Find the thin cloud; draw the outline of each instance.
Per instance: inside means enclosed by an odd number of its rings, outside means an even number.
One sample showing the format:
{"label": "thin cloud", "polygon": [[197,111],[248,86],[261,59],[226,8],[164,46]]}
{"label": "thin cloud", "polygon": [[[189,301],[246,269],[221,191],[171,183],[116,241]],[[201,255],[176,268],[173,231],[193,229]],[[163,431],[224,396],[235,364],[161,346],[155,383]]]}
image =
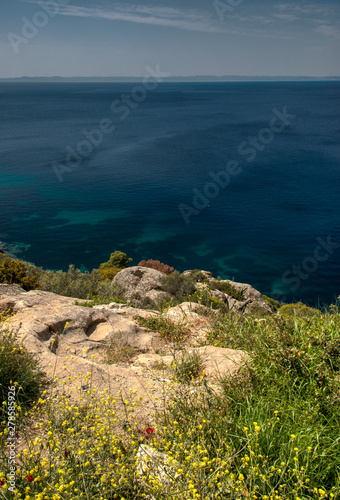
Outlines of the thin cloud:
{"label": "thin cloud", "polygon": [[340,41],[340,30],[335,27],[335,26],[323,24],[316,28],[314,31],[328,37],[330,37],[337,41]]}
{"label": "thin cloud", "polygon": [[277,9],[282,12],[290,11],[291,12],[303,14],[309,14],[316,15],[314,14],[324,15],[326,16],[330,14],[331,10],[330,8],[317,6],[313,4],[309,4],[297,5],[294,3],[287,3],[283,4],[280,4],[274,7]]}
{"label": "thin cloud", "polygon": [[206,32],[213,32],[218,33],[224,31],[216,22],[208,18],[203,14],[196,11],[186,11],[172,8],[152,7],[137,5],[122,5],[118,4],[112,9],[90,8],[69,5],[61,8],[60,15],[111,20],[153,25],[176,28],[184,30]]}
{"label": "thin cloud", "polygon": [[290,14],[273,14],[273,18],[274,17],[281,20],[286,21],[295,21],[299,19],[298,16]]}

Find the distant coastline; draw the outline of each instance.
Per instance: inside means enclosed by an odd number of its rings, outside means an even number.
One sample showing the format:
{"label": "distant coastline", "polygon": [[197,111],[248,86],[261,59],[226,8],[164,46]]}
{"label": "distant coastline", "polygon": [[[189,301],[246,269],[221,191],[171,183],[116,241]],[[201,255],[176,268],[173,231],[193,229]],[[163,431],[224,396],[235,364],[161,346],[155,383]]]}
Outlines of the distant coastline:
{"label": "distant coastline", "polygon": [[[288,82],[328,81],[340,81],[340,76],[315,77],[311,76],[303,76],[299,77],[295,76],[241,76],[237,75],[233,76],[212,76],[206,75],[204,76],[175,76],[162,78],[162,82],[177,83],[222,82]],[[143,77],[123,77],[26,77],[4,78],[0,78],[0,83],[73,83],[94,83],[98,82],[105,83],[137,83],[142,81]]]}

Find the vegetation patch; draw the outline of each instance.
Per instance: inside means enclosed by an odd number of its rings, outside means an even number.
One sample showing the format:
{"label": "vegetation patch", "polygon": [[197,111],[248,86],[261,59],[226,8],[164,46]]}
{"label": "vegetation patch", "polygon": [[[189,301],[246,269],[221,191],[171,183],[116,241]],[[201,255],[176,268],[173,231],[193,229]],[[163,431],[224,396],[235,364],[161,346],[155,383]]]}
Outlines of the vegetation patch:
{"label": "vegetation patch", "polygon": [[218,290],[226,294],[239,301],[243,301],[243,293],[231,284],[225,281],[214,280],[209,283],[209,286],[211,290]]}
{"label": "vegetation patch", "polygon": [[310,307],[300,302],[293,304],[287,304],[279,308],[278,310],[281,315],[304,318],[305,319],[311,319],[316,316],[320,316],[320,310]]}
{"label": "vegetation patch", "polygon": [[29,273],[26,268],[24,262],[19,261],[12,259],[4,259],[0,266],[0,283],[7,284],[17,284],[27,291],[32,290],[38,288],[38,282],[37,277]]}
{"label": "vegetation patch", "polygon": [[177,271],[175,271],[169,275],[162,278],[162,283],[164,290],[168,293],[171,298],[175,299],[178,303],[182,302],[195,292],[196,288],[196,282],[194,278],[190,276],[186,276],[181,274]]}
{"label": "vegetation patch", "polygon": [[180,359],[175,359],[172,366],[176,381],[180,383],[189,383],[197,379],[202,375],[204,368],[204,363],[201,355],[194,351],[192,352],[184,352]]}
{"label": "vegetation patch", "polygon": [[111,364],[124,363],[129,362],[135,357],[137,353],[135,348],[129,344],[129,343],[121,334],[110,340],[105,347],[104,354],[105,362],[111,365]]}
{"label": "vegetation patch", "polygon": [[274,313],[278,311],[283,305],[283,304],[276,300],[269,297],[265,295],[263,295],[262,298],[271,309]]}
{"label": "vegetation patch", "polygon": [[142,260],[138,265],[138,266],[145,267],[157,270],[167,275],[172,273],[174,270],[174,268],[169,266],[169,265],[164,264],[157,260],[153,260],[151,259],[149,260]]}
{"label": "vegetation patch", "polygon": [[5,323],[5,317],[0,315],[0,416],[0,429],[1,427],[1,422],[5,420],[7,404],[8,404],[8,393],[9,387],[15,386],[15,400],[17,407],[21,407],[22,411],[30,407],[37,399],[47,384],[47,380],[39,365],[38,357],[28,352],[22,344],[17,338],[17,332],[9,328]]}
{"label": "vegetation patch", "polygon": [[176,343],[182,343],[189,338],[190,332],[188,328],[182,325],[176,323],[165,317],[161,315],[157,315],[149,318],[136,317],[135,319],[139,325],[150,330],[158,333],[162,339]]}
{"label": "vegetation patch", "polygon": [[[209,334],[208,343],[216,346],[233,347],[247,351],[249,358],[236,375],[221,377],[218,390],[204,379],[199,386],[192,383],[203,374],[204,364],[198,357],[186,353],[172,365],[177,373],[176,379],[184,384],[173,384],[151,425],[143,425],[138,419],[137,413],[144,402],[132,389],[113,397],[105,390],[98,394],[92,385],[90,372],[77,388],[65,385],[57,399],[47,389],[29,414],[34,433],[21,434],[22,447],[17,454],[16,490],[15,498],[59,500],[72,500],[76,498],[134,500],[149,498],[160,500],[179,498],[186,500],[340,500],[340,313],[334,305],[327,313],[315,315],[309,320],[296,316],[244,317],[234,314],[219,316]],[[8,464],[6,448],[6,432],[0,441],[0,497],[8,498]],[[166,319],[159,317],[142,321],[157,332],[164,327],[164,335],[172,337],[173,325],[165,327]],[[141,454],[146,452],[149,458],[147,465],[141,465]],[[39,389],[40,380],[36,379],[29,384]],[[84,382],[89,389],[84,392],[81,387]],[[154,455],[158,457],[156,461],[150,459]]]}

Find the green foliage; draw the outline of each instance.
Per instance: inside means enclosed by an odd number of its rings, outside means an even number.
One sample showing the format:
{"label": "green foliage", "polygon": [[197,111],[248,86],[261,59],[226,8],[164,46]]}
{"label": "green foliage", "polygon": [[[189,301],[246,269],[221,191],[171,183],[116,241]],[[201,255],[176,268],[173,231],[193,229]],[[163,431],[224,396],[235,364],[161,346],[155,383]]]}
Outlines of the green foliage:
{"label": "green foliage", "polygon": [[175,343],[180,344],[184,342],[190,335],[190,331],[185,326],[177,324],[166,317],[161,315],[157,315],[149,318],[137,317],[135,319],[139,325],[152,331],[159,333],[160,337],[167,341],[171,341]]}
{"label": "green foliage", "polygon": [[0,264],[2,264],[5,260],[9,260],[12,258],[2,250],[0,248]]}
{"label": "green foliage", "polygon": [[123,269],[119,267],[100,267],[98,271],[102,281],[109,281],[111,282],[116,275]]}
{"label": "green foliage", "polygon": [[108,261],[100,264],[100,266],[98,270],[98,274],[101,280],[111,282],[116,275],[123,269],[129,266],[133,259],[131,258],[127,258],[126,254],[120,251],[114,251],[111,255]]}
{"label": "green foliage", "polygon": [[40,284],[39,289],[65,296],[86,299],[88,295],[93,294],[101,295],[100,288],[109,290],[109,284],[106,288],[104,283],[102,283],[99,273],[95,270],[90,273],[86,272],[84,273],[71,264],[67,272],[61,271],[43,271],[40,278]]}
{"label": "green foliage", "polygon": [[278,311],[282,306],[282,303],[265,295],[263,295],[262,298],[271,309],[274,313]]}
{"label": "green foliage", "polygon": [[279,308],[278,310],[281,315],[291,316],[295,316],[306,319],[310,319],[321,314],[321,312],[317,309],[311,308],[300,302],[299,303],[293,304],[287,304]]}
{"label": "green foliage", "polygon": [[188,300],[192,302],[198,303],[203,306],[208,307],[215,310],[219,310],[222,312],[227,312],[228,308],[227,308],[226,304],[216,297],[212,296],[209,289],[201,288],[195,290],[194,294],[189,296]]}
{"label": "green foliage", "polygon": [[193,381],[203,374],[204,366],[202,356],[195,351],[190,353],[185,352],[180,359],[176,359],[172,366],[175,376],[176,380],[180,383],[189,383]]}
{"label": "green foliage", "polygon": [[239,301],[243,301],[243,295],[241,291],[240,291],[235,287],[231,284],[225,281],[214,280],[209,283],[209,286],[211,290],[218,290],[234,298]]}
{"label": "green foliage", "polygon": [[186,299],[196,291],[195,283],[196,283],[194,278],[190,276],[185,276],[177,271],[175,271],[168,275],[163,277],[161,281],[165,291],[179,302],[180,302]]}
{"label": "green foliage", "polygon": [[171,407],[171,417],[165,419],[168,431],[165,438],[172,442],[168,449],[175,450],[181,447],[173,428],[178,428],[182,434],[181,441],[190,444],[190,453],[177,454],[176,459],[182,463],[194,454],[193,450],[203,450],[208,465],[210,460],[219,465],[220,475],[216,483],[211,479],[209,466],[202,471],[204,479],[211,482],[210,490],[205,490],[205,483],[197,479],[194,484],[203,498],[217,498],[222,491],[221,497],[229,500],[239,498],[283,499],[340,499],[340,443],[338,430],[340,425],[340,316],[338,312],[316,315],[309,321],[296,317],[271,316],[265,319],[239,317],[231,314],[217,321],[209,336],[209,342],[217,346],[238,348],[247,351],[248,359],[235,376],[226,376],[220,379],[221,391],[202,391],[201,396],[189,391],[178,391]]}
{"label": "green foliage", "polygon": [[191,271],[189,276],[196,282],[204,283],[208,283],[208,280],[206,276],[201,270],[195,269]]}
{"label": "green foliage", "polygon": [[110,287],[111,290],[105,295],[88,294],[87,298],[90,302],[81,302],[75,301],[75,305],[92,308],[97,305],[102,305],[114,303],[126,304],[126,299],[124,299],[124,292],[122,288],[119,283],[116,283]]}
{"label": "green foliage", "polygon": [[4,421],[6,406],[2,402],[8,403],[8,388],[14,386],[15,388],[15,399],[16,405],[21,407],[23,411],[30,406],[38,397],[41,392],[47,384],[47,380],[39,365],[38,357],[28,352],[17,339],[17,332],[13,331],[4,325],[3,318],[0,317],[0,419]]}
{"label": "green foliage", "polygon": [[127,258],[126,254],[120,251],[116,251],[112,253],[108,261],[103,263],[100,265],[100,269],[114,268],[118,268],[122,269],[128,267],[130,263],[131,263],[133,259],[131,258]]}
{"label": "green foliage", "polygon": [[12,259],[5,259],[0,266],[0,283],[7,284],[17,284],[27,291],[35,289],[38,287],[37,279],[34,275],[30,275],[27,271],[24,262],[19,261]]}
{"label": "green foliage", "polygon": [[[28,272],[36,277],[39,282],[39,289],[61,295],[82,299],[88,299],[93,301],[93,305],[115,302],[125,302],[124,291],[122,286],[117,283],[111,283],[111,279],[103,281],[100,270],[96,269],[91,272],[82,272],[71,264],[67,272],[61,271],[56,271],[44,270],[29,263],[25,263],[25,267]],[[110,268],[106,270],[110,273]]]}

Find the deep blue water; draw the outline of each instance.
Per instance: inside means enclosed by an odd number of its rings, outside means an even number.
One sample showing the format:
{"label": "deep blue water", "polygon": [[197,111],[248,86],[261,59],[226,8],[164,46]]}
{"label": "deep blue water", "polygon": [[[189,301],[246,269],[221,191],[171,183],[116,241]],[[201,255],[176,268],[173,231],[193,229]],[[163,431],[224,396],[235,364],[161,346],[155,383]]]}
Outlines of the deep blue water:
{"label": "deep blue water", "polygon": [[[340,82],[230,83],[161,84],[138,103],[129,96],[135,84],[8,84],[0,84],[0,240],[19,257],[49,269],[66,269],[71,262],[81,269],[91,269],[107,259],[113,250],[122,250],[134,259],[134,265],[143,259],[158,259],[181,270],[198,268],[212,271],[216,275],[250,283],[265,294],[283,294],[287,300],[300,299],[313,304],[317,300],[330,303],[340,292],[340,244],[340,212],[339,189]],[[85,147],[82,131],[97,129],[104,118],[112,120],[116,128],[92,149],[91,153],[73,162],[78,167],[58,177],[52,167],[54,161],[66,166],[67,148]],[[228,186],[217,191],[209,174],[222,171],[230,161],[238,161],[237,174],[232,176]],[[178,207],[183,204],[193,208],[194,188],[203,193],[206,188],[211,199],[200,201],[206,208],[193,212],[187,225]],[[126,93],[132,104],[128,117],[118,105],[111,111],[112,102],[119,99]],[[296,116],[286,124],[279,120],[273,123],[274,109],[283,114],[285,107],[288,114]],[[317,239],[331,237],[335,248],[320,250]],[[264,144],[260,140],[252,151],[244,143],[260,134]],[[276,133],[262,132],[271,123],[275,127]],[[292,266],[305,267],[302,271]]]}

